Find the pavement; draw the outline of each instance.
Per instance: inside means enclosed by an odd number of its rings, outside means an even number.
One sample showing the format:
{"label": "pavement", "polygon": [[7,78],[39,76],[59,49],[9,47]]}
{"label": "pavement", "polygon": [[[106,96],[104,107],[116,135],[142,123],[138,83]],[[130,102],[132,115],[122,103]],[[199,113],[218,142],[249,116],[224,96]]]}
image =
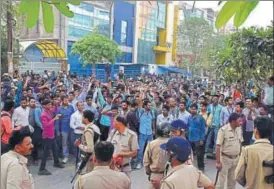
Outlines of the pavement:
{"label": "pavement", "polygon": [[[60,169],[53,167],[53,161],[48,159],[46,168],[52,173],[52,175],[46,176],[39,176],[38,173],[39,166],[36,166],[30,165],[30,171],[34,178],[35,185],[35,189],[71,189],[73,185],[70,182],[72,178],[74,175],[75,170],[74,159],[70,158],[69,162],[65,165],[65,168],[61,169]],[[148,188],[148,179],[143,169],[140,170],[132,171],[131,175],[132,185],[132,189],[144,189]],[[214,183],[216,174],[215,161],[209,159],[205,159],[205,173]],[[244,188],[238,185],[237,185],[236,189],[241,189]]]}

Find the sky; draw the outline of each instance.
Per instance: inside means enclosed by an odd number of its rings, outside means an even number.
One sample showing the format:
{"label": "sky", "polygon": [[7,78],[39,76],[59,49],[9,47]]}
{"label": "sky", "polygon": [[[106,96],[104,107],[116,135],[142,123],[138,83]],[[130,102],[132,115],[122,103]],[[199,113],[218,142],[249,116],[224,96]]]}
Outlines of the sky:
{"label": "sky", "polygon": [[[254,10],[249,16],[245,22],[242,26],[243,27],[248,27],[252,26],[265,27],[271,24],[271,20],[273,20],[273,1],[260,1],[258,5]],[[211,8],[215,10],[219,10],[220,8],[218,5],[218,1],[196,1],[196,2],[195,6],[198,8]],[[193,1],[187,1],[187,3],[193,4]],[[232,23],[233,18],[229,21]]]}

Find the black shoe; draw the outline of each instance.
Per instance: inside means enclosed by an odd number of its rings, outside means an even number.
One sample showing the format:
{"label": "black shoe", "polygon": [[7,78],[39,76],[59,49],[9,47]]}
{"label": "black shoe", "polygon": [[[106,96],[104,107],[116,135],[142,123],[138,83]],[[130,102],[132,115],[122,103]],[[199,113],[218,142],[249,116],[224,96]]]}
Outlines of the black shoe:
{"label": "black shoe", "polygon": [[59,163],[55,163],[53,166],[57,168],[64,168],[65,166],[63,164]]}
{"label": "black shoe", "polygon": [[51,171],[50,173],[49,171],[45,169],[43,170],[39,170],[38,175],[51,175]]}

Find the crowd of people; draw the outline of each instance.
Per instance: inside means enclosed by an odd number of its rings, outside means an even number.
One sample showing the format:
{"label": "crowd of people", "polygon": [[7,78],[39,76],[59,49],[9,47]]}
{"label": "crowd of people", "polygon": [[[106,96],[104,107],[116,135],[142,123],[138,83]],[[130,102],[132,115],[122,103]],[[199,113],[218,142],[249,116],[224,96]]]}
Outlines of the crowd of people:
{"label": "crowd of people", "polygon": [[[74,160],[77,168],[85,161],[81,174],[75,183],[74,188],[113,188],[118,185],[126,189],[130,188],[130,171],[143,168],[150,179],[150,188],[159,188],[163,189],[172,188],[194,188],[200,186],[207,188],[214,188],[213,184],[204,173],[205,167],[204,158],[207,153],[216,158],[216,167],[218,171],[215,187],[222,189],[226,183],[228,188],[235,188],[237,181],[248,188],[269,188],[274,186],[263,181],[266,174],[271,174],[271,170],[262,166],[262,160],[273,161],[273,127],[272,123],[273,115],[273,102],[274,76],[269,78],[262,93],[255,92],[253,84],[246,86],[249,90],[246,95],[239,84],[226,85],[219,85],[214,81],[199,80],[193,81],[176,74],[160,75],[144,75],[130,78],[119,77],[113,81],[109,79],[105,84],[93,77],[79,76],[72,74],[49,72],[45,70],[44,75],[27,72],[20,75],[16,71],[13,77],[4,74],[2,78],[1,103],[2,108],[1,115],[1,163],[7,164],[11,162],[15,164],[19,159],[19,165],[13,166],[22,169],[23,180],[18,181],[18,173],[11,177],[1,177],[1,188],[8,189],[8,185],[18,184],[19,188],[31,188],[33,183],[27,169],[27,160],[24,156],[31,154],[32,165],[37,165],[41,158],[38,175],[51,175],[46,166],[48,158],[53,158],[55,167],[62,168],[67,164],[70,158]],[[0,169],[2,174],[7,175],[9,169],[16,170],[6,165]],[[99,181],[102,174],[111,176],[112,180]],[[251,175],[255,167],[258,179]],[[127,177],[117,172],[124,172]],[[247,162],[248,157],[253,159]]]}

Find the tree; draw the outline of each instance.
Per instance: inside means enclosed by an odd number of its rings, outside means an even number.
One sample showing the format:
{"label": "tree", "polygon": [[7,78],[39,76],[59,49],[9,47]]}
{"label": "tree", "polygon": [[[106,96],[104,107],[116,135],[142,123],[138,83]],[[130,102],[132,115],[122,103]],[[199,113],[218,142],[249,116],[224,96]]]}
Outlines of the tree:
{"label": "tree", "polygon": [[[251,0],[249,1],[227,1],[222,8],[217,16],[215,25],[218,29],[225,25],[234,15],[234,26],[238,28],[239,27],[244,23],[250,14],[257,6],[259,2],[258,0]],[[222,2],[224,1],[219,1],[219,6]]]}
{"label": "tree", "polygon": [[230,35],[229,40],[226,47],[222,51],[218,52],[215,58],[216,67],[216,71],[220,76],[220,78],[229,82],[236,82],[240,83],[243,87],[247,86],[248,80],[253,79],[258,87],[260,88],[260,83],[265,80],[265,78],[273,73],[273,68],[272,61],[274,57],[273,50],[273,27],[265,28],[267,29],[251,27],[252,28],[244,29]]}
{"label": "tree", "polygon": [[19,56],[21,53],[19,41],[18,37],[17,37],[22,23],[20,23],[19,14],[17,7],[16,7],[14,2],[10,3],[10,2],[3,1],[0,5],[1,5],[1,27],[0,25],[1,33],[1,72],[4,73],[8,72],[8,56],[7,58],[8,48],[7,29],[7,11],[11,11],[13,19],[17,21],[16,22],[13,28],[13,38],[12,42],[13,52],[13,64],[15,65],[19,65]]}
{"label": "tree", "polygon": [[193,18],[186,18],[183,22],[178,28],[178,42],[177,46],[178,48],[177,52],[180,54],[191,54],[192,57],[193,55],[193,62],[189,64],[187,64],[188,70],[189,72],[189,69],[193,72],[197,69],[198,65],[201,65],[201,56],[203,49],[206,45],[207,42],[212,38],[213,34],[213,27],[205,20],[201,18],[191,17]]}
{"label": "tree", "polygon": [[71,54],[76,55],[80,55],[79,61],[80,60],[84,62],[83,66],[85,66],[89,64],[92,64],[92,72],[95,77],[95,64],[103,61],[106,60],[112,63],[114,63],[117,57],[121,55],[121,52],[116,43],[105,36],[97,33],[96,31],[95,33],[88,35],[84,36],[83,38],[78,41],[74,43],[71,52]]}
{"label": "tree", "polygon": [[53,31],[54,25],[54,21],[53,6],[59,10],[61,14],[71,18],[75,15],[74,14],[70,9],[68,5],[69,4],[76,5],[80,5],[81,1],[82,0],[36,0],[38,1],[30,0],[22,0],[19,5],[19,9],[20,13],[26,15],[26,25],[29,29],[30,28],[34,27],[37,23],[40,12],[40,7],[42,12],[43,18],[44,27],[46,32],[50,33]]}

